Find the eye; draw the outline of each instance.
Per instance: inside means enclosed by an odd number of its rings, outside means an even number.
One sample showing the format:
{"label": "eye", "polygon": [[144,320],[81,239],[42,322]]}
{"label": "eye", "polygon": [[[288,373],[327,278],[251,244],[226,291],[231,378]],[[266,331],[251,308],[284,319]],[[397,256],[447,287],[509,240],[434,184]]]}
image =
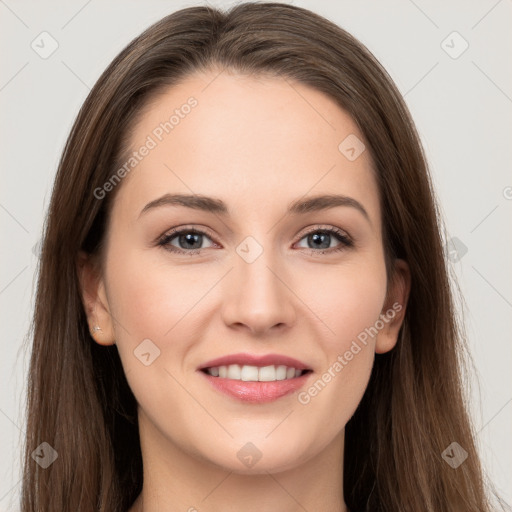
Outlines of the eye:
{"label": "eye", "polygon": [[[354,246],[353,242],[347,234],[336,228],[318,228],[318,227],[310,231],[300,240],[306,240],[308,244],[308,249],[311,249],[311,253],[315,254],[334,253]],[[338,245],[334,247],[330,247],[331,243],[333,239],[339,241]]]}
{"label": "eye", "polygon": [[193,228],[184,228],[182,229],[177,229],[165,234],[158,242],[159,245],[172,252],[191,255],[199,253],[203,249],[202,245],[205,237],[212,240],[206,232]]}
{"label": "eye", "polygon": [[[204,248],[218,246],[215,242],[206,247],[202,247],[205,238],[212,241],[212,237],[206,232],[196,228],[183,228],[181,229],[174,229],[164,235],[159,239],[158,244],[171,252],[182,254],[192,255],[200,253]],[[350,237],[342,231],[336,228],[323,228],[318,227],[306,233],[299,241],[306,240],[311,254],[321,254],[337,252],[354,246],[354,244]],[[331,247],[331,243],[336,240],[339,242],[337,246]]]}

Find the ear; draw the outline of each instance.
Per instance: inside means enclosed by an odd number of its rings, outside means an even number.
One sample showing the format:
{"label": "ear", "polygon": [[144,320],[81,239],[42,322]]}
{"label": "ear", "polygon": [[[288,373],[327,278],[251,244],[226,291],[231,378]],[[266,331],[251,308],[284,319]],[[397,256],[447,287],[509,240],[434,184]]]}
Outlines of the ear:
{"label": "ear", "polygon": [[77,270],[79,278],[82,300],[88,320],[90,334],[96,342],[101,345],[111,345],[115,344],[115,334],[111,315],[109,309],[104,280],[95,261],[89,255],[80,250],[77,260]]}
{"label": "ear", "polygon": [[385,353],[391,350],[396,344],[398,340],[398,335],[404,319],[410,291],[411,280],[409,266],[405,260],[400,259],[396,259],[395,262],[394,270],[386,299],[380,317],[385,326],[378,332],[375,348],[375,353]]}

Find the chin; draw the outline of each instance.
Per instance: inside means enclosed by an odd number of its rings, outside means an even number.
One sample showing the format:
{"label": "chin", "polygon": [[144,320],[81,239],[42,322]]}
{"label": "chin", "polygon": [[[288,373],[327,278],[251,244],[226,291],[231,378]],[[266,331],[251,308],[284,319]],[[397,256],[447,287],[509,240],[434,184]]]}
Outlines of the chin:
{"label": "chin", "polygon": [[235,446],[217,447],[215,450],[216,455],[223,454],[221,457],[217,456],[213,458],[209,457],[210,461],[214,464],[234,473],[242,475],[263,475],[269,473],[278,473],[292,469],[307,461],[310,457],[304,452],[297,448],[298,443],[290,442],[287,446],[280,442],[273,442],[267,439],[266,441],[258,441],[254,442],[248,441],[241,443],[235,442]]}

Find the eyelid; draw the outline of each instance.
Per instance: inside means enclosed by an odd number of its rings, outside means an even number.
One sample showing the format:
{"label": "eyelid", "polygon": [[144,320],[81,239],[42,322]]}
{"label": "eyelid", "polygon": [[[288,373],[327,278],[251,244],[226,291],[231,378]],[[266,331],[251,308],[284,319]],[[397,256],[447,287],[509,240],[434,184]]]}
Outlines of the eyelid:
{"label": "eyelid", "polygon": [[311,227],[306,228],[307,230],[301,233],[299,241],[306,236],[312,233],[319,231],[333,232],[346,238],[353,242],[352,237],[347,231],[332,225],[318,224]]}
{"label": "eyelid", "polygon": [[[189,224],[172,228],[168,230],[158,237],[156,241],[157,245],[162,244],[163,241],[169,240],[180,234],[184,233],[194,233],[202,235],[205,235],[212,240],[215,244],[219,245],[215,237],[210,229],[206,227],[193,224]],[[194,249],[185,252],[199,251],[203,249]]]}
{"label": "eyelid", "polygon": [[338,239],[339,243],[339,246],[325,249],[320,249],[302,248],[315,255],[330,254],[336,253],[338,252],[356,247],[355,240],[347,231],[332,225],[325,225],[317,224],[308,229],[307,231],[302,233],[297,243],[307,236],[314,233],[321,232],[326,232]]}
{"label": "eyelid", "polygon": [[157,238],[160,239],[165,238],[171,235],[179,234],[184,231],[189,232],[194,232],[208,235],[211,239],[216,238],[212,231],[208,228],[204,226],[195,224],[185,224],[187,225],[178,226],[167,230],[160,236]]}

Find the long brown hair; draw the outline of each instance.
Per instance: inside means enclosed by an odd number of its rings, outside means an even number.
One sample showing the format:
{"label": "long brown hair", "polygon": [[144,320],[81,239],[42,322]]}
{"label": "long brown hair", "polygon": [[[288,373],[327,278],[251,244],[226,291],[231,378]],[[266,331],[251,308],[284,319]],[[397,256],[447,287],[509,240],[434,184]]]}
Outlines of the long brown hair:
{"label": "long brown hair", "polygon": [[[33,342],[29,375],[27,414],[28,418],[22,496],[22,511],[125,512],[142,489],[142,461],[138,432],[136,402],[126,380],[116,346],[99,346],[91,337],[82,301],[77,270],[77,254],[82,250],[93,256],[100,253],[115,191],[98,201],[93,192],[112,177],[126,147],[127,134],[153,94],[198,70],[227,69],[242,73],[275,75],[306,84],[330,96],[355,119],[370,152],[380,193],[385,251],[389,278],[393,259],[404,258],[410,266],[412,284],[406,315],[396,347],[386,354],[377,354],[370,382],[358,409],[346,426],[343,485],[345,500],[351,510],[379,511],[478,512],[491,510],[463,389],[464,334],[456,319],[443,247],[442,223],[419,138],[405,103],[389,75],[372,54],[350,34],[323,17],[299,7],[277,3],[243,3],[226,12],[205,6],[182,9],[154,24],[122,50],[97,81],[80,110],[60,160],[44,230],[33,325]],[[44,470],[30,455],[44,441],[59,453],[56,461]],[[440,455],[454,441],[468,453],[467,460],[454,469]]]}

